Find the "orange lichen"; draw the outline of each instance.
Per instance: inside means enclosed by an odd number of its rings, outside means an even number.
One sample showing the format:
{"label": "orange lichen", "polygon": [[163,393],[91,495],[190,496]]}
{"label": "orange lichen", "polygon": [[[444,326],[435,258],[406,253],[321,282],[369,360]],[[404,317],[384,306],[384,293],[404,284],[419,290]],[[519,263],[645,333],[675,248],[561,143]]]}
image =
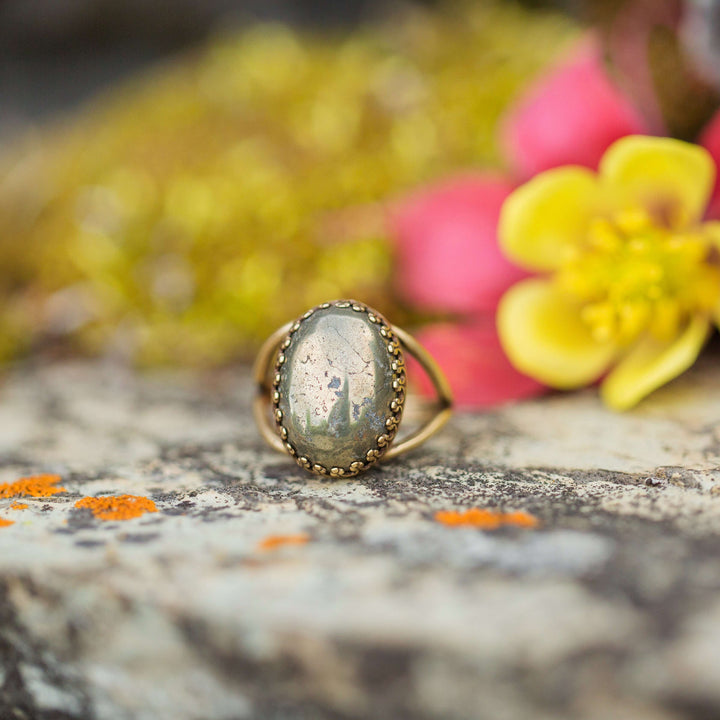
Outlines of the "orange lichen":
{"label": "orange lichen", "polygon": [[25,497],[41,498],[48,497],[60,493],[67,492],[66,488],[57,486],[61,479],[59,475],[44,474],[35,476],[25,477],[13,482],[0,484],[0,498]]}
{"label": "orange lichen", "polygon": [[14,521],[5,519],[4,518],[0,518],[0,527],[6,527],[11,525],[14,524]]}
{"label": "orange lichen", "polygon": [[310,537],[306,534],[297,534],[293,535],[270,535],[264,538],[258,545],[258,549],[264,551],[274,550],[289,545],[303,545],[310,541]]}
{"label": "orange lichen", "polygon": [[472,508],[462,511],[438,511],[435,515],[435,521],[448,526],[459,526],[474,527],[487,530],[493,530],[505,526],[513,526],[525,528],[534,528],[538,526],[538,520],[531,514],[521,511],[506,513],[498,511],[479,508]]}
{"label": "orange lichen", "polygon": [[23,510],[28,508],[29,507],[27,503],[14,502],[10,507],[10,509],[15,510]]}
{"label": "orange lichen", "polygon": [[81,509],[86,508],[91,510],[96,518],[103,520],[127,520],[142,516],[145,512],[158,512],[155,503],[147,497],[129,495],[128,494],[116,496],[86,497],[75,502],[75,507]]}

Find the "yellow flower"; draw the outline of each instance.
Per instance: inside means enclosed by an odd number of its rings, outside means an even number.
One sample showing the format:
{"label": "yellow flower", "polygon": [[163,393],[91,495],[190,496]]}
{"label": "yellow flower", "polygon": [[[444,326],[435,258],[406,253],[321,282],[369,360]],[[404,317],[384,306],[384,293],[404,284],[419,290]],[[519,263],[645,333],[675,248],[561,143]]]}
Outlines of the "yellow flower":
{"label": "yellow flower", "polygon": [[574,389],[604,377],[600,392],[610,408],[626,409],[691,366],[706,341],[713,322],[720,322],[720,223],[702,221],[713,186],[716,166],[702,147],[667,138],[632,136],[617,141],[606,151],[597,173],[571,165],[542,173],[518,189],[505,201],[499,225],[500,242],[507,255],[522,267],[544,274],[518,283],[503,296],[496,319],[503,347],[517,369],[552,387]]}

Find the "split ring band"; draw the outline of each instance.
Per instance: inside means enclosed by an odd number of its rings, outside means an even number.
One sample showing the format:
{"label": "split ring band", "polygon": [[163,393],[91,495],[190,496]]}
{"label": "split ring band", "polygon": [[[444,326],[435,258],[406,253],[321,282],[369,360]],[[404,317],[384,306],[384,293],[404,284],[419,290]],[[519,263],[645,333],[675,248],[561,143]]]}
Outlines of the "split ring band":
{"label": "split ring band", "polygon": [[[253,370],[258,392],[253,403],[255,419],[262,436],[272,448],[290,454],[301,467],[315,474],[333,477],[350,477],[358,474],[382,459],[391,459],[420,445],[446,423],[452,412],[452,393],[446,379],[433,359],[411,335],[388,322],[380,313],[361,303],[351,300],[339,300],[314,307],[297,320],[278,329],[266,341],[260,350]],[[405,352],[414,357],[433,382],[437,397],[425,422],[407,436],[396,440],[407,395]]]}

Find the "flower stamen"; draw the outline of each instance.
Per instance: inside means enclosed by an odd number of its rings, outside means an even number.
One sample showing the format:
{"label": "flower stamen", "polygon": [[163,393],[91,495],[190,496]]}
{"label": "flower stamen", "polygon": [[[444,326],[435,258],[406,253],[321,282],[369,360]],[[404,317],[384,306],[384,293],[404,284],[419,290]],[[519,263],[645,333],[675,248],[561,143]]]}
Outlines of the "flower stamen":
{"label": "flower stamen", "polygon": [[679,232],[652,218],[645,210],[632,208],[608,217],[596,218],[590,223],[584,242],[565,258],[557,278],[561,287],[580,307],[580,314],[596,341],[628,345],[647,332],[657,339],[665,341],[673,338],[687,317],[698,312],[709,313],[720,299],[720,270],[711,239],[701,226],[692,231]]}

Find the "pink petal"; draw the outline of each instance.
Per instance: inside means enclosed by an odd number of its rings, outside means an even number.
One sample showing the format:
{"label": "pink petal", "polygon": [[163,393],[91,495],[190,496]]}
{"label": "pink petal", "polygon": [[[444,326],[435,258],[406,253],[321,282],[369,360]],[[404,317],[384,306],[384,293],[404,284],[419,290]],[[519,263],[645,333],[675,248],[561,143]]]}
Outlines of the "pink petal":
{"label": "pink petal", "polygon": [[[707,149],[715,161],[716,168],[720,168],[720,110],[713,117],[703,131],[700,138],[700,144]],[[720,219],[720,179],[717,172],[714,190],[709,205],[708,212],[708,216],[713,219]]]}
{"label": "pink petal", "polygon": [[603,66],[599,44],[592,38],[577,47],[571,58],[553,72],[539,80],[514,107],[505,119],[501,128],[501,141],[508,158],[521,177],[526,178],[550,168],[566,164],[577,164],[595,169],[602,155],[611,143],[627,134],[649,134],[645,124],[630,102],[610,81]]}
{"label": "pink petal", "polygon": [[498,247],[496,231],[500,208],[513,187],[507,180],[491,175],[479,174],[453,178],[422,190],[398,203],[389,213],[390,232],[396,244],[396,275],[398,290],[404,299],[419,309],[447,312],[468,313],[494,309],[503,293],[526,274],[505,258]]}
{"label": "pink petal", "polygon": [[[459,408],[470,409],[490,407],[509,401],[535,396],[544,392],[545,388],[534,380],[518,372],[510,363],[503,351],[495,328],[494,317],[484,321],[464,325],[439,324],[426,327],[417,334],[417,338],[436,360],[448,378]],[[411,359],[408,364],[410,379],[424,396],[434,396],[434,390],[430,381],[416,362]]]}

